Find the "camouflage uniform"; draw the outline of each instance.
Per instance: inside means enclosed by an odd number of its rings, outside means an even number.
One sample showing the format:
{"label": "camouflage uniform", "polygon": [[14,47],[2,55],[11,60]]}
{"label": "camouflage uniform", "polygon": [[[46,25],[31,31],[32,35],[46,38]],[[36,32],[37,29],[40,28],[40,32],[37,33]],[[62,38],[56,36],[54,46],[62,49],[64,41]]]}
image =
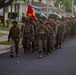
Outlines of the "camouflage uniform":
{"label": "camouflage uniform", "polygon": [[33,26],[34,34],[32,41],[31,39],[32,45],[31,44],[32,52],[34,52],[36,48],[36,37],[37,39],[36,34],[36,23],[34,19],[32,18],[30,18],[30,24]]}
{"label": "camouflage uniform", "polygon": [[49,23],[46,24],[46,25],[48,29],[48,33],[47,42],[47,54],[49,54],[49,52],[52,53],[53,47],[53,42],[54,32],[51,24]]}
{"label": "camouflage uniform", "polygon": [[47,46],[47,37],[48,31],[47,27],[42,23],[44,22],[40,22],[40,24],[37,28],[36,30],[38,39],[39,45],[39,51],[40,57],[39,55],[40,59],[42,56],[42,52],[44,52],[44,56],[46,56]]}
{"label": "camouflage uniform", "polygon": [[34,33],[33,28],[33,26],[29,24],[29,23],[28,19],[27,22],[24,27],[22,34],[23,38],[22,43],[24,50],[24,54],[28,55],[30,51],[31,41],[34,35],[33,31]]}
{"label": "camouflage uniform", "polygon": [[71,37],[74,37],[75,36],[75,32],[76,28],[75,26],[76,24],[74,20],[72,18],[71,23]]}
{"label": "camouflage uniform", "polygon": [[67,38],[70,38],[71,36],[71,29],[70,25],[71,27],[70,22],[71,21],[67,20],[67,26],[66,24],[67,32]]}
{"label": "camouflage uniform", "polygon": [[58,28],[56,38],[56,49],[61,48],[62,40],[62,28],[60,24],[58,24]]}
{"label": "camouflage uniform", "polygon": [[19,29],[17,25],[16,26],[17,22],[15,21],[11,22],[13,23],[13,25],[10,30],[8,37],[8,43],[10,38],[11,38],[11,44],[12,42],[11,47],[11,55],[9,56],[13,57],[14,51],[14,46],[15,48],[16,56],[18,56],[19,46],[19,37],[20,33],[19,35]]}
{"label": "camouflage uniform", "polygon": [[53,38],[53,51],[55,49],[56,39],[57,32],[58,28],[57,23],[54,21],[49,21],[52,26],[53,31],[54,31],[53,35],[55,35],[51,38]]}

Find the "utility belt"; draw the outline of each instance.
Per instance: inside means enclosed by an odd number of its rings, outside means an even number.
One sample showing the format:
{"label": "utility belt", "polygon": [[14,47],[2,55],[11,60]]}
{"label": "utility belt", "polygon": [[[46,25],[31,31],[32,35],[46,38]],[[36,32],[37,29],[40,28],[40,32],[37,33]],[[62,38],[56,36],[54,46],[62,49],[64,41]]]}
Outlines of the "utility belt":
{"label": "utility belt", "polygon": [[46,33],[44,32],[40,32],[39,35],[39,39],[45,39],[46,35]]}

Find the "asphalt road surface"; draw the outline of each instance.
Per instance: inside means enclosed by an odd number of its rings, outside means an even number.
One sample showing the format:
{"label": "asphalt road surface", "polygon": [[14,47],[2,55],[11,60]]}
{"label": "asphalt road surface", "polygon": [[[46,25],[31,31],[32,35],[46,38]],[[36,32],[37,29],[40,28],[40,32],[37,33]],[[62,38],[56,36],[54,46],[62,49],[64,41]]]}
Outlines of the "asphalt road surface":
{"label": "asphalt road surface", "polygon": [[33,53],[32,53],[29,55],[24,55],[23,53],[23,49],[20,49],[19,53],[19,57],[10,58],[10,53],[8,53],[0,55],[0,75],[76,75],[76,38],[74,38],[69,40],[68,40],[63,43],[62,48],[63,49],[55,50],[52,54],[45,56],[47,57],[39,58],[38,57],[38,53],[37,51]]}

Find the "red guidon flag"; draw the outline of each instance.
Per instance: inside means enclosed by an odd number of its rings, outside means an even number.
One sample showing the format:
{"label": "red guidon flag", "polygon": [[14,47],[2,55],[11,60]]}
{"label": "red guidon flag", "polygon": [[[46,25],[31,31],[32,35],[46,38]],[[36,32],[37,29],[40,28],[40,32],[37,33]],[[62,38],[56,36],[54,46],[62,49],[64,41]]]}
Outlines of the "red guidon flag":
{"label": "red guidon flag", "polygon": [[35,19],[36,19],[36,16],[33,9],[32,10],[32,6],[28,5],[26,16],[31,17]]}

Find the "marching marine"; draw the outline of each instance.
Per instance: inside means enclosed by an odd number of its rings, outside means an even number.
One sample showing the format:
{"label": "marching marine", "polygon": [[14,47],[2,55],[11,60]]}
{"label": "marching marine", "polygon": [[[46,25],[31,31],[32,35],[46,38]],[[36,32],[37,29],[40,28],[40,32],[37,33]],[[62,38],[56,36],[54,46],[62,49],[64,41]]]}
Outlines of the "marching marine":
{"label": "marching marine", "polygon": [[47,56],[50,52],[51,54],[53,50],[53,41],[54,33],[51,23],[47,22],[49,23],[46,23],[47,29],[48,27],[48,31],[47,42]]}
{"label": "marching marine", "polygon": [[16,57],[18,57],[19,47],[19,43],[20,33],[19,29],[17,25],[17,22],[15,21],[12,22],[13,26],[11,28],[9,32],[8,39],[8,43],[10,38],[11,40],[11,44],[12,42],[11,47],[11,55],[9,56],[13,57],[14,55],[14,46],[15,48]]}
{"label": "marching marine", "polygon": [[46,56],[47,48],[47,41],[48,29],[44,24],[43,21],[40,21],[40,23],[36,30],[38,40],[39,46],[39,58],[42,58],[42,54],[44,51],[44,56]]}
{"label": "marching marine", "polygon": [[33,38],[34,34],[34,30],[32,25],[30,24],[29,19],[26,19],[24,29],[23,27],[22,36],[23,40],[22,38],[22,43],[24,51],[24,54],[28,55],[30,51],[31,41]]}

